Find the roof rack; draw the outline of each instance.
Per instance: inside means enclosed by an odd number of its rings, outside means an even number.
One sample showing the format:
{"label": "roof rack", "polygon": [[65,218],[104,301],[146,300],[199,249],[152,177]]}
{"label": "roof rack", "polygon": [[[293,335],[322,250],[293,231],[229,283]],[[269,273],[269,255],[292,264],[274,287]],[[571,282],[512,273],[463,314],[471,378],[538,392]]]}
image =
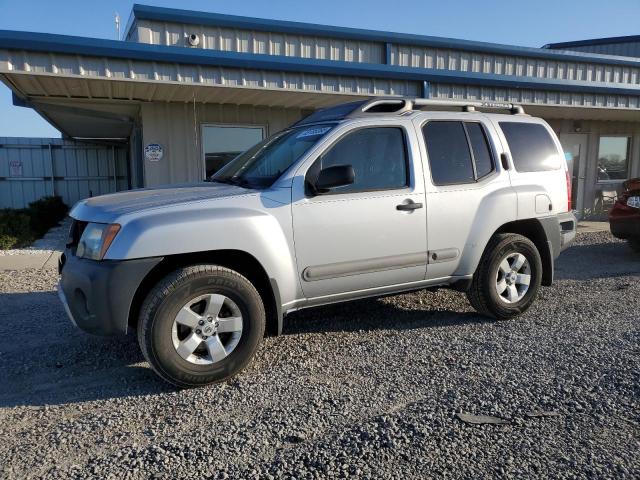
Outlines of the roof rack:
{"label": "roof rack", "polygon": [[479,110],[506,110],[513,114],[525,115],[524,108],[520,105],[504,102],[496,102],[457,100],[445,100],[414,98],[388,97],[375,97],[357,107],[348,115],[349,117],[360,116],[364,114],[385,113],[391,113],[402,114],[408,111],[417,110],[428,108],[447,110],[454,108],[459,108],[464,112],[473,112]]}
{"label": "roof rack", "polygon": [[523,107],[512,103],[456,100],[443,100],[416,98],[394,97],[373,97],[369,99],[341,104],[318,110],[297,122],[295,125],[302,125],[330,121],[338,121],[346,118],[363,117],[373,115],[387,115],[392,114],[401,115],[416,110],[429,109],[440,110],[450,110],[454,108],[459,108],[464,112],[473,112],[479,110],[506,110],[512,114],[525,115]]}

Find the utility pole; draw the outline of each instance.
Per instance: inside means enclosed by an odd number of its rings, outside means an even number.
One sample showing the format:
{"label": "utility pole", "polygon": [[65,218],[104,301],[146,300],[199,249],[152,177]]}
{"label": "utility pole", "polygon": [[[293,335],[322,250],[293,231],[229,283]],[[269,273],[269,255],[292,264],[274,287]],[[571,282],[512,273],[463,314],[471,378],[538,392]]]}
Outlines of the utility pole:
{"label": "utility pole", "polygon": [[120,17],[118,13],[119,12],[115,12],[115,18],[116,36],[116,40],[120,40]]}

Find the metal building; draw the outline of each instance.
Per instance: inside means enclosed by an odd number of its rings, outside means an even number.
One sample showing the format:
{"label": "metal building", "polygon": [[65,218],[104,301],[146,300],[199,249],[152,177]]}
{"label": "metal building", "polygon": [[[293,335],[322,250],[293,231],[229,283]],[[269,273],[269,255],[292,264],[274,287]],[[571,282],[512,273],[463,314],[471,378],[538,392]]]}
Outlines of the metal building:
{"label": "metal building", "polygon": [[14,91],[14,104],[33,108],[70,138],[123,142],[130,151],[129,173],[133,187],[199,180],[261,138],[283,128],[314,109],[372,95],[403,95],[434,98],[507,101],[524,104],[529,113],[546,118],[559,135],[572,164],[574,180],[574,205],[582,215],[598,215],[605,211],[626,178],[640,175],[640,58],[570,50],[571,46],[529,48],[434,37],[233,16],[135,5],[122,41],[0,30],[0,79]]}

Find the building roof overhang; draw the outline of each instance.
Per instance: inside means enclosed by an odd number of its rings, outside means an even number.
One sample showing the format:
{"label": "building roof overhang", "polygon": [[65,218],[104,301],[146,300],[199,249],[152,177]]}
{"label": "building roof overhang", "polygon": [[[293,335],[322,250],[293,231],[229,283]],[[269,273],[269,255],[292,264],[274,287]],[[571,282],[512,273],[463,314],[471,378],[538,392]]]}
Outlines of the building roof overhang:
{"label": "building roof overhang", "polygon": [[[226,67],[256,70],[278,71],[417,81],[513,88],[523,88],[569,92],[585,92],[615,95],[640,95],[640,84],[630,84],[625,85],[593,81],[579,81],[556,78],[540,78],[458,71],[432,68],[417,68],[392,65],[323,60],[277,55],[243,53],[172,46],[156,45],[63,35],[28,32],[0,30],[0,49],[19,51],[55,53],[113,58],[136,61],[173,63],[186,65]],[[621,61],[615,57],[607,57],[613,65],[617,61],[640,68],[640,60],[625,58]],[[0,64],[0,73],[4,73]]]}

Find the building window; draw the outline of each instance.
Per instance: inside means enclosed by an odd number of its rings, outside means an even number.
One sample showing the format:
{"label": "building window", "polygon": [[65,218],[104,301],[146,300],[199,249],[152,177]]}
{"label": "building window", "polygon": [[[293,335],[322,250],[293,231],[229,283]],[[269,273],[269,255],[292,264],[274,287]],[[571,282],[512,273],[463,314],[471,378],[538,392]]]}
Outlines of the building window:
{"label": "building window", "polygon": [[628,179],[629,156],[630,148],[630,137],[626,136],[600,136],[599,141],[597,175],[598,182],[617,181]]}
{"label": "building window", "polygon": [[263,140],[265,133],[265,128],[261,126],[206,125],[202,125],[202,139],[206,177],[207,179],[234,158],[241,153]]}

